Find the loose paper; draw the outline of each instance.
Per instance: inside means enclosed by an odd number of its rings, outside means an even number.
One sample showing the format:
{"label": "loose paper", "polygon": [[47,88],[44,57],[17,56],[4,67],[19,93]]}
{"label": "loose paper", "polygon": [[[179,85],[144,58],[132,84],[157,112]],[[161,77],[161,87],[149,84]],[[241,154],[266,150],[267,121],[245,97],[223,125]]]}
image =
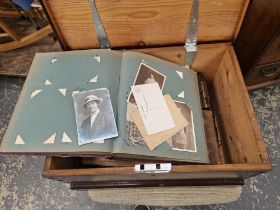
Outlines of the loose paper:
{"label": "loose paper", "polygon": [[139,111],[148,135],[150,135],[169,129],[174,128],[175,124],[173,120],[170,112],[165,101],[159,86],[158,83],[150,83],[152,84],[147,84],[132,86],[132,91]]}
{"label": "loose paper", "polygon": [[[184,117],[181,112],[177,107],[173,100],[172,100],[171,96],[165,94],[164,98],[173,118],[175,123],[175,127],[155,134],[149,135],[148,134],[146,130],[140,114],[139,110],[135,110],[130,113],[130,116],[136,125],[150,150],[152,150],[160,144],[165,141],[172,137],[175,134],[181,130],[186,126],[188,122],[187,121]],[[157,120],[156,124],[161,124],[162,122]]]}

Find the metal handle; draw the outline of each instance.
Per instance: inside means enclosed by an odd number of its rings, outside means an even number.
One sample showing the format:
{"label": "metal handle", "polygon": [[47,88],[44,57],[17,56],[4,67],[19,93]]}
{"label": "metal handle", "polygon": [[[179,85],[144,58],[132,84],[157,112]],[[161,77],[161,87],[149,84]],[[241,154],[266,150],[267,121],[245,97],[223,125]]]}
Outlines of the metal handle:
{"label": "metal handle", "polygon": [[276,67],[278,66],[272,65],[274,66],[270,66],[265,68],[261,70],[261,74],[262,73],[264,77],[268,77],[273,76],[276,72],[278,68]]}

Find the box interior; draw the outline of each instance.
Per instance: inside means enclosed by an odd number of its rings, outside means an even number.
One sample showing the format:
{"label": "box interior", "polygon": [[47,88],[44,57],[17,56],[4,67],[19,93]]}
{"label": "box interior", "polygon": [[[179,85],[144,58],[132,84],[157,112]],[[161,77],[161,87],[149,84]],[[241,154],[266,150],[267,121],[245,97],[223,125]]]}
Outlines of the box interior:
{"label": "box interior", "polygon": [[[220,150],[220,155],[224,161],[218,164],[202,165],[194,165],[188,164],[172,166],[172,174],[171,179],[176,179],[178,173],[185,174],[193,174],[189,178],[203,178],[224,177],[247,177],[271,170],[271,164],[259,128],[241,73],[234,51],[229,42],[235,41],[250,0],[222,0],[218,1],[200,0],[199,12],[198,43],[202,43],[198,47],[198,51],[192,68],[196,71],[202,73],[208,84],[217,132],[217,140]],[[192,7],[192,0],[182,0],[168,1],[162,0],[133,2],[129,0],[109,1],[96,0],[96,6],[112,48],[125,49],[131,48],[184,66],[185,53],[184,44],[190,12]],[[87,0],[40,0],[48,14],[54,29],[62,46],[63,50],[71,50],[99,48],[91,9]],[[110,175],[124,180],[128,179],[123,174],[130,174],[137,179],[143,179],[145,176],[137,176],[131,166],[127,167],[122,166],[110,167],[85,164],[81,157],[47,157],[43,175],[47,177],[66,177],[102,175],[101,178]],[[153,174],[148,177],[153,179]]]}
{"label": "box interior", "polygon": [[[224,155],[225,161],[218,164],[208,165],[190,164],[186,164],[175,166],[173,172],[188,172],[192,173],[197,170],[202,173],[205,171],[245,171],[252,175],[252,171],[258,172],[269,171],[271,167],[269,159],[261,133],[246,89],[234,51],[230,43],[223,43],[219,44],[211,44],[199,45],[197,55],[193,67],[195,71],[199,72],[206,78],[211,96],[210,98],[213,108],[215,119],[219,133],[217,141],[220,139],[218,143],[221,150],[220,155]],[[101,166],[85,165],[80,157],[48,157],[45,166],[45,171],[58,170],[62,169],[61,174],[65,173],[65,169],[69,169],[71,175],[71,169],[75,169],[90,168],[94,170],[89,173],[96,173],[96,169],[102,175]],[[170,47],[166,48],[160,48],[140,49],[136,50],[145,53],[183,65],[185,52],[184,47]],[[114,169],[113,173],[128,173],[132,172],[132,167],[121,167],[121,165]]]}

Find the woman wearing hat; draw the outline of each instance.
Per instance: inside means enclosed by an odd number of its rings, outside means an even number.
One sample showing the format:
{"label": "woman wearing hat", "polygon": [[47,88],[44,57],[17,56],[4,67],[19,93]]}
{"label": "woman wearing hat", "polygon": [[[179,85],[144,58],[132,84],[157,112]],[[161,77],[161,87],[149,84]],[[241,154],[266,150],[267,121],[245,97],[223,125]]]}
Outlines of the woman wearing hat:
{"label": "woman wearing hat", "polygon": [[84,101],[84,105],[85,109],[89,111],[90,115],[89,117],[88,117],[82,122],[80,130],[80,136],[84,139],[89,140],[97,137],[98,136],[103,134],[106,128],[106,122],[105,118],[103,114],[98,107],[103,101],[103,99],[98,97],[94,95],[90,95],[86,97]]}

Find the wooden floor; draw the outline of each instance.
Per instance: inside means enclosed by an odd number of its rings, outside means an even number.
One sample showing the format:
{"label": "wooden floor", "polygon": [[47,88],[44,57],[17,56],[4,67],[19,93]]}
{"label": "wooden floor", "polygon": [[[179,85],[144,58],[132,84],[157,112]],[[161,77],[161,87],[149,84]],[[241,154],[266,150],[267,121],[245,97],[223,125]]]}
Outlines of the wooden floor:
{"label": "wooden floor", "polygon": [[[9,51],[0,54],[0,75],[22,76],[26,76],[28,72],[33,59],[35,53],[42,52],[48,52],[61,51],[61,48],[58,42],[53,40],[50,36],[48,36],[28,46],[22,48]],[[23,19],[5,19],[1,18],[0,21],[2,21],[9,25],[19,36],[27,35],[31,33],[36,30],[30,21]],[[1,38],[0,41],[2,43],[9,40]]]}

